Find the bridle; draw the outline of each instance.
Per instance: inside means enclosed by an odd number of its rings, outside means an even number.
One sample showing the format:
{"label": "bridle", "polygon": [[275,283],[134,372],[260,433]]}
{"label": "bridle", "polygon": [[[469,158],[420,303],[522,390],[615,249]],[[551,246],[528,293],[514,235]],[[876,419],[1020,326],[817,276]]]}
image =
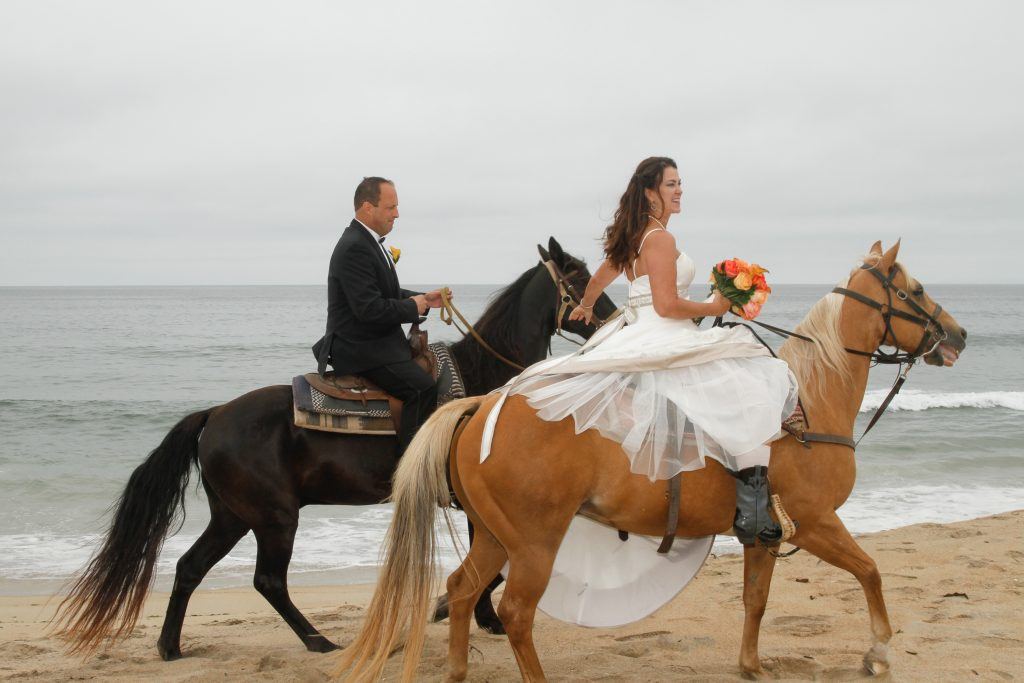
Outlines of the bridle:
{"label": "bridle", "polygon": [[[559,303],[556,310],[554,334],[578,346],[583,345],[576,340],[566,336],[563,332],[562,322],[565,316],[566,312],[577,306],[581,305],[582,297],[577,291],[571,280],[566,276],[552,259],[548,258],[542,261],[556,286]],[[593,314],[591,320],[598,329],[611,319],[614,315],[607,319],[603,319]]]}
{"label": "bridle", "polygon": [[[579,304],[581,298],[572,282],[550,258],[544,260],[543,264],[556,286],[558,301],[556,313],[554,334],[581,347],[580,342],[563,334],[562,320],[567,310]],[[472,325],[452,303],[448,288],[441,288],[442,304],[440,318],[445,324],[453,326],[465,336],[471,336],[488,352],[495,358],[516,370],[523,371],[525,367],[509,359],[490,346],[479,334]],[[593,315],[592,319],[598,327],[608,322]]]}
{"label": "bridle", "polygon": [[[938,319],[942,311],[941,305],[936,302],[936,308],[929,314],[904,290],[894,285],[893,278],[899,270],[898,266],[893,267],[888,277],[884,276],[874,265],[864,265],[860,268],[870,273],[879,280],[887,297],[887,302],[883,304],[857,292],[841,287],[836,287],[832,291],[850,298],[876,309],[881,312],[885,326],[885,332],[878,348],[872,353],[848,349],[848,352],[871,357],[876,364],[895,364],[914,363],[922,356],[936,350],[939,345],[948,339],[948,333]],[[892,326],[893,317],[911,322],[924,328],[924,332],[916,349],[912,352],[899,352],[898,341]],[[893,295],[906,304],[919,315],[914,315],[893,307]],[[880,350],[891,337],[894,353],[885,353]]]}
{"label": "bridle", "polygon": [[[886,303],[882,303],[860,293],[844,287],[835,287],[832,291],[875,309],[881,313],[885,329],[882,339],[875,351],[866,351],[844,347],[848,353],[870,358],[873,365],[882,364],[900,365],[898,376],[888,394],[874,414],[860,437],[855,441],[847,436],[807,432],[792,435],[809,449],[812,442],[839,444],[854,449],[864,437],[876,424],[905,383],[910,370],[921,357],[935,350],[948,339],[948,332],[938,320],[943,308],[936,302],[935,308],[930,314],[905,291],[894,284],[893,279],[898,272],[902,272],[898,265],[894,265],[888,276],[882,274],[875,265],[863,264],[861,269],[871,273],[881,284],[886,296]],[[922,338],[913,352],[901,352],[892,324],[892,318],[898,318],[923,327]],[[786,338],[792,337],[813,343],[813,339],[795,332],[757,321],[750,321],[759,326]],[[730,327],[741,325],[747,327],[762,344],[775,356],[774,351],[745,323],[721,323],[721,318],[717,318],[714,324]],[[909,306],[917,315],[893,307],[893,296]],[[890,341],[895,350],[890,354],[881,350]],[[804,420],[810,426],[805,413]]]}

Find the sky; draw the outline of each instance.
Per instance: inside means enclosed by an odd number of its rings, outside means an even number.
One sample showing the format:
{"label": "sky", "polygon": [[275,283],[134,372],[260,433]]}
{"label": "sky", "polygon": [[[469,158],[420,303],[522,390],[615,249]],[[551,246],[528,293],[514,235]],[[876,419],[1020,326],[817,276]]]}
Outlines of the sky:
{"label": "sky", "polygon": [[381,175],[395,180],[401,215],[388,242],[402,248],[402,282],[422,284],[503,283],[537,261],[535,245],[555,236],[565,249],[597,265],[601,236],[638,161],[652,154],[676,159],[684,182],[683,212],[669,224],[680,246],[702,267],[733,255],[765,265],[777,283],[830,283],[840,280],[877,239],[887,246],[902,237],[901,260],[924,283],[1021,283],[1024,210],[1024,45],[1018,34],[1024,15],[1020,2],[690,2],[686,0],[461,2],[61,2],[4,0],[0,16],[0,285],[324,284],[332,246],[352,217],[352,192],[363,175]]}

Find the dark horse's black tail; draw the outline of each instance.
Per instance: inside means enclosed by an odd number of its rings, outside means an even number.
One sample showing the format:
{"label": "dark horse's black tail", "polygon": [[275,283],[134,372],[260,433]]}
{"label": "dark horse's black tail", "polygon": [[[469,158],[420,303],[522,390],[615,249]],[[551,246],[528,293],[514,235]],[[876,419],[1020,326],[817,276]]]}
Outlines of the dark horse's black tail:
{"label": "dark horse's black tail", "polygon": [[153,579],[156,560],[171,525],[183,510],[183,501],[192,468],[198,457],[198,438],[206,423],[211,409],[188,415],[172,428],[161,443],[133,473],[119,500],[103,545],[72,584],[69,594],[60,605],[54,618],[54,628],[69,641],[71,652],[89,653],[95,650],[109,637],[117,639],[128,635],[134,627]]}

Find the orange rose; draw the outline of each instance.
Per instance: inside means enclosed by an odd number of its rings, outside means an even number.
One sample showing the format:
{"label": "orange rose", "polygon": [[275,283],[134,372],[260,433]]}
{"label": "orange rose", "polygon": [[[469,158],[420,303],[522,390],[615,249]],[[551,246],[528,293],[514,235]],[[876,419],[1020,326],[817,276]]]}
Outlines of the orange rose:
{"label": "orange rose", "polygon": [[393,262],[396,263],[399,261],[401,254],[401,250],[394,246],[388,246]]}
{"label": "orange rose", "polygon": [[764,304],[767,300],[768,296],[768,292],[761,290],[757,290],[751,297],[750,301],[760,304]]}
{"label": "orange rose", "polygon": [[732,278],[736,276],[740,271],[740,269],[735,259],[731,259],[723,262],[724,269],[724,273],[727,277]]}
{"label": "orange rose", "polygon": [[745,291],[750,289],[753,285],[753,280],[748,272],[742,271],[737,274],[733,280],[733,284],[736,289]]}
{"label": "orange rose", "polygon": [[756,273],[753,278],[753,283],[756,288],[761,291],[766,291],[770,292],[770,288],[768,286],[763,274],[761,273]]}

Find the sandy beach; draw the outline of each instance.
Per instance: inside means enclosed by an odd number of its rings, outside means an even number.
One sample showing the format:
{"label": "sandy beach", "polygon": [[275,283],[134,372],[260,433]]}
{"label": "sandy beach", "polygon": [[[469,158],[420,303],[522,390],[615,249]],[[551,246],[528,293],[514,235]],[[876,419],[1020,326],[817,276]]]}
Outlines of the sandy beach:
{"label": "sandy beach", "polygon": [[[1014,680],[1024,673],[1024,510],[958,523],[917,525],[865,536],[859,540],[879,564],[895,635],[891,643],[892,680]],[[0,677],[13,680],[206,681],[326,681],[336,656],[306,653],[290,630],[253,589],[198,590],[190,605],[182,642],[184,659],[166,664],[159,659],[155,645],[168,595],[151,594],[139,626],[131,638],[86,661],[69,657],[43,630],[57,603],[46,596],[0,597]],[[738,678],[737,658],[743,614],[741,598],[742,557],[729,555],[711,558],[696,579],[675,600],[648,619],[617,629],[583,629],[539,615],[534,640],[549,677],[557,681],[730,680]],[[761,662],[771,678],[798,680],[843,680],[864,677],[860,661],[869,644],[868,617],[862,592],[852,577],[803,552],[778,564],[761,635]],[[327,636],[344,645],[352,640],[372,592],[372,585],[293,587],[294,601]],[[518,671],[506,639],[473,629],[469,680],[518,680]],[[444,679],[447,623],[432,625],[420,670],[423,681]],[[388,672],[397,671],[397,657]]]}

